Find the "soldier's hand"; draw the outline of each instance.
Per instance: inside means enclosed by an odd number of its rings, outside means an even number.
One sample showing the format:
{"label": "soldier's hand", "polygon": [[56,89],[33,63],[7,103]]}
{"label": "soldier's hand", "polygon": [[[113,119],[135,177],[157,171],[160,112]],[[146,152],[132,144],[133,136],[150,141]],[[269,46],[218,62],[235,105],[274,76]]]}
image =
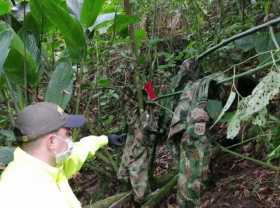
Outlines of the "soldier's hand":
{"label": "soldier's hand", "polygon": [[112,135],[108,135],[108,140],[110,144],[117,146],[121,146],[124,142],[126,139],[127,135],[125,134],[118,135],[116,134],[110,134]]}

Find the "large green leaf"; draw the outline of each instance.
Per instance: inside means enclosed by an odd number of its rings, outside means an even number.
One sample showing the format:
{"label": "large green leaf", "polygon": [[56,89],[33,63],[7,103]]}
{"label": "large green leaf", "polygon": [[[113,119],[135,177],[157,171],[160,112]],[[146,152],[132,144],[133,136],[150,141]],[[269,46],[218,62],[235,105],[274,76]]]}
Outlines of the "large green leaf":
{"label": "large green leaf", "polygon": [[10,5],[7,1],[3,0],[0,0],[0,16],[5,14],[9,13],[11,9]]}
{"label": "large green leaf", "polygon": [[236,46],[241,49],[245,51],[246,52],[247,52],[252,49],[254,48],[254,39],[255,35],[253,34],[254,35],[249,35],[236,40],[235,41]]}
{"label": "large green leaf", "polygon": [[113,25],[115,17],[118,14],[114,13],[104,13],[106,14],[102,14],[98,16],[94,24],[90,27],[87,29],[91,32],[90,33],[95,29],[97,28],[97,32],[98,31],[101,33],[99,30],[106,31],[103,33],[106,33],[109,28]]}
{"label": "large green leaf", "polygon": [[146,32],[144,32],[146,31],[142,29],[138,29],[134,31],[135,35],[135,39],[136,47],[139,48],[141,47],[142,42],[147,36]]}
{"label": "large green leaf", "polygon": [[[272,40],[270,33],[267,31],[263,31],[255,33],[254,34],[243,37],[242,38],[235,41],[236,46],[246,52],[254,48],[255,49],[257,53],[261,54],[262,55],[258,56],[259,61],[262,63],[268,62],[272,60],[271,55],[270,53],[263,53],[265,52],[276,49],[276,47],[273,41]],[[274,34],[277,42],[280,43],[280,33],[279,32]]]}
{"label": "large green leaf", "polygon": [[86,27],[88,27],[94,24],[96,20],[97,17],[101,11],[103,6],[105,2],[105,0],[84,0],[81,11],[80,16],[80,20],[82,24]]}
{"label": "large green leaf", "polygon": [[37,70],[36,65],[30,55],[26,55],[29,57],[26,57],[23,55],[17,50],[13,48],[12,47],[4,65],[4,69],[6,73],[7,76],[12,84],[15,84],[24,85],[25,81],[25,77],[26,75],[26,80],[28,84],[33,85],[33,86],[37,84],[38,78]]}
{"label": "large green leaf", "polygon": [[91,28],[95,28],[97,26],[106,22],[113,21],[116,15],[116,13],[104,13],[106,14],[102,14],[97,17],[95,22],[94,22],[93,26],[89,27]]}
{"label": "large green leaf", "polygon": [[[31,14],[33,17],[35,21],[38,26],[37,30],[41,32],[39,33],[45,33],[51,29],[52,27],[52,23],[47,19],[45,14],[41,12],[43,9],[41,5],[41,4],[36,1],[31,0],[29,3],[31,10]],[[26,17],[25,18],[25,22],[27,17],[28,19],[28,13]]]}
{"label": "large green leaf", "polygon": [[32,33],[32,34],[35,38],[38,46],[41,40],[42,34],[43,33],[42,28],[35,19],[31,12],[26,15],[24,20],[23,25],[19,31],[18,30],[18,34],[22,37],[23,37],[22,34],[24,32]]}
{"label": "large green leaf", "polygon": [[38,0],[30,0],[32,1],[36,4],[41,13],[45,14],[45,15],[50,22],[60,31],[63,36],[67,46],[67,48],[71,57],[74,61],[78,61],[85,56],[86,52],[86,43],[84,33],[82,28],[79,22],[67,12],[67,10],[60,4],[58,4],[56,0],[50,0],[46,1]]}
{"label": "large green leaf", "polygon": [[[125,29],[127,29],[128,25],[138,23],[140,19],[135,16],[132,16],[124,15],[116,13],[103,13],[105,14],[100,14],[97,18],[95,22],[92,26],[88,28],[91,33],[95,28],[100,33],[102,34],[107,32],[107,30],[111,28],[111,29],[117,31],[115,32],[120,32]],[[141,39],[145,37],[146,33],[145,35],[141,30],[137,30],[135,35],[138,37],[136,37],[139,44],[141,40]]]}
{"label": "large green leaf", "polygon": [[72,68],[71,62],[67,59],[61,59],[58,63],[55,70],[52,75],[47,90],[45,97],[45,101],[47,101],[52,102],[57,104],[63,108],[65,108],[70,100],[72,94],[73,86],[73,76],[74,72]]}
{"label": "large green leaf", "polygon": [[207,110],[207,111],[209,115],[212,119],[217,119],[222,109],[223,108],[222,103],[221,101],[209,99],[208,101]]}
{"label": "large green leaf", "polygon": [[[262,53],[271,50],[275,49],[275,46],[273,42],[269,33],[267,32],[259,32],[254,35],[254,43],[255,49],[257,53]],[[265,63],[270,61],[272,60],[271,55],[270,53],[266,53],[258,57],[258,58],[261,63]]]}
{"label": "large green leaf", "polygon": [[135,16],[121,15],[117,15],[115,19],[115,27],[114,25],[115,30],[119,32],[120,31],[128,27],[128,25],[137,23],[138,21],[139,23],[139,18]]}
{"label": "large green leaf", "polygon": [[4,31],[0,32],[0,75],[3,71],[3,66],[6,59],[8,55],[10,47],[11,42],[13,37],[13,33],[10,31]]}
{"label": "large green leaf", "polygon": [[7,31],[8,31],[12,33],[12,39],[10,45],[10,50],[7,57],[3,67],[5,71],[5,72],[12,83],[19,84],[23,84],[24,82],[25,73],[24,68],[26,69],[26,76],[28,83],[32,85],[36,84],[37,80],[37,67],[32,56],[24,45],[23,41],[20,38],[13,30],[9,25],[4,22],[0,22],[0,32]]}
{"label": "large green leaf", "polygon": [[38,48],[36,37],[31,33],[25,30],[21,30],[19,34],[22,40],[25,44],[26,48],[30,54],[36,62],[36,63],[40,64],[40,57],[41,53],[39,47]]}

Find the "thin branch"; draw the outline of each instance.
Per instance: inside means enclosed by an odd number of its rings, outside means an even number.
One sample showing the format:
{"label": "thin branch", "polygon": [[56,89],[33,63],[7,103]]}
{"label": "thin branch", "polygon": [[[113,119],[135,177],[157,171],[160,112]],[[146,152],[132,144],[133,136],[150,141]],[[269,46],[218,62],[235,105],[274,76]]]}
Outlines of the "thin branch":
{"label": "thin branch", "polygon": [[279,49],[280,48],[276,38],[275,35],[274,30],[273,32],[273,28],[271,25],[269,28],[270,35],[273,42],[276,48]]}
{"label": "thin branch", "polygon": [[149,195],[148,197],[147,195],[147,201],[140,207],[143,208],[149,208],[154,206],[160,202],[173,188],[177,183],[178,178],[178,174],[177,174],[164,186],[158,190],[157,190]]}
{"label": "thin branch", "polygon": [[162,108],[168,112],[169,113],[173,115],[174,113],[172,110],[166,107],[155,101],[146,101],[147,104],[154,104]]}
{"label": "thin branch", "polygon": [[239,143],[234,144],[230,146],[227,146],[228,150],[229,149],[239,146],[243,145],[251,141],[257,140],[257,139],[261,137],[265,137],[274,135],[276,134],[266,134],[262,135],[258,135],[254,137],[247,139],[246,139]]}
{"label": "thin branch", "polygon": [[256,26],[245,31],[235,35],[229,38],[224,40],[220,43],[210,48],[204,52],[200,54],[197,58],[199,60],[203,58],[207,55],[216,50],[224,46],[233,41],[249,35],[254,33],[264,28],[268,27],[272,25],[280,22],[280,17],[279,17],[275,19],[260,25]]}
{"label": "thin branch", "polygon": [[[254,73],[255,73],[255,72],[270,66],[274,64],[274,62],[272,61],[270,62],[269,62],[260,66],[257,67],[249,70],[245,72],[235,75],[235,79],[246,76],[250,75]],[[217,82],[218,84],[225,83],[231,81],[232,81],[233,77],[228,77],[230,78],[227,78],[223,80]],[[278,60],[275,60],[275,64],[276,63],[280,61],[280,59],[276,59]]]}
{"label": "thin branch", "polygon": [[178,91],[168,94],[162,95],[156,98],[154,101],[157,101],[164,98],[170,97],[181,94],[183,91]]}
{"label": "thin branch", "polygon": [[217,143],[218,147],[223,151],[238,157],[242,158],[242,159],[251,161],[265,168],[267,168],[271,169],[275,171],[280,171],[280,167],[275,166],[268,163],[266,163],[262,161],[246,156],[243,155],[236,152],[230,150]]}
{"label": "thin branch", "polygon": [[126,194],[121,198],[112,204],[111,204],[109,208],[115,208],[120,206],[122,204],[126,204],[124,203],[131,199],[132,195],[132,191],[131,191]]}
{"label": "thin branch", "polygon": [[[114,204],[117,206],[119,202],[119,201],[121,201],[125,198],[127,198],[131,196],[131,192],[123,192],[125,193],[121,193],[108,197],[107,198],[96,202],[90,205],[84,207],[87,208],[106,208],[110,207]],[[118,202],[117,204],[114,203]]]}
{"label": "thin branch", "polygon": [[[266,54],[276,51],[278,51],[278,49],[274,50],[270,50],[258,53],[253,56],[250,57],[241,62],[240,62],[237,64],[235,64],[229,67],[222,72],[225,73],[229,71],[233,68],[239,66],[248,62],[253,59]],[[267,61],[271,58],[269,58],[263,61]]]}

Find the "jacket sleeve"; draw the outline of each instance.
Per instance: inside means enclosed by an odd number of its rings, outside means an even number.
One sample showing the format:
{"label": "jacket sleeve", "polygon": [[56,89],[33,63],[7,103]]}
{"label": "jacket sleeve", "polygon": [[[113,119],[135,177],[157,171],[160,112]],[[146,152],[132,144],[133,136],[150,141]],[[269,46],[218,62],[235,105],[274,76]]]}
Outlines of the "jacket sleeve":
{"label": "jacket sleeve", "polygon": [[108,137],[103,135],[101,136],[90,136],[82,138],[79,142],[75,142],[74,145],[73,151],[69,158],[64,162],[63,167],[64,173],[67,178],[70,178],[81,169],[82,166],[90,154],[91,156],[95,155],[96,151],[105,145],[108,144]]}

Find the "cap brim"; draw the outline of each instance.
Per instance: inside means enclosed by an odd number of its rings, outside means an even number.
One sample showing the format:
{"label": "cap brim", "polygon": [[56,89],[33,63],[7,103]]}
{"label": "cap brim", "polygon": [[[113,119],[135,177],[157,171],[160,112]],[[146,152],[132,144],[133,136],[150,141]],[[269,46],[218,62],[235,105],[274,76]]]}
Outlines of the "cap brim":
{"label": "cap brim", "polygon": [[66,121],[66,122],[63,127],[68,128],[78,128],[84,125],[86,121],[85,117],[82,115],[68,115]]}

